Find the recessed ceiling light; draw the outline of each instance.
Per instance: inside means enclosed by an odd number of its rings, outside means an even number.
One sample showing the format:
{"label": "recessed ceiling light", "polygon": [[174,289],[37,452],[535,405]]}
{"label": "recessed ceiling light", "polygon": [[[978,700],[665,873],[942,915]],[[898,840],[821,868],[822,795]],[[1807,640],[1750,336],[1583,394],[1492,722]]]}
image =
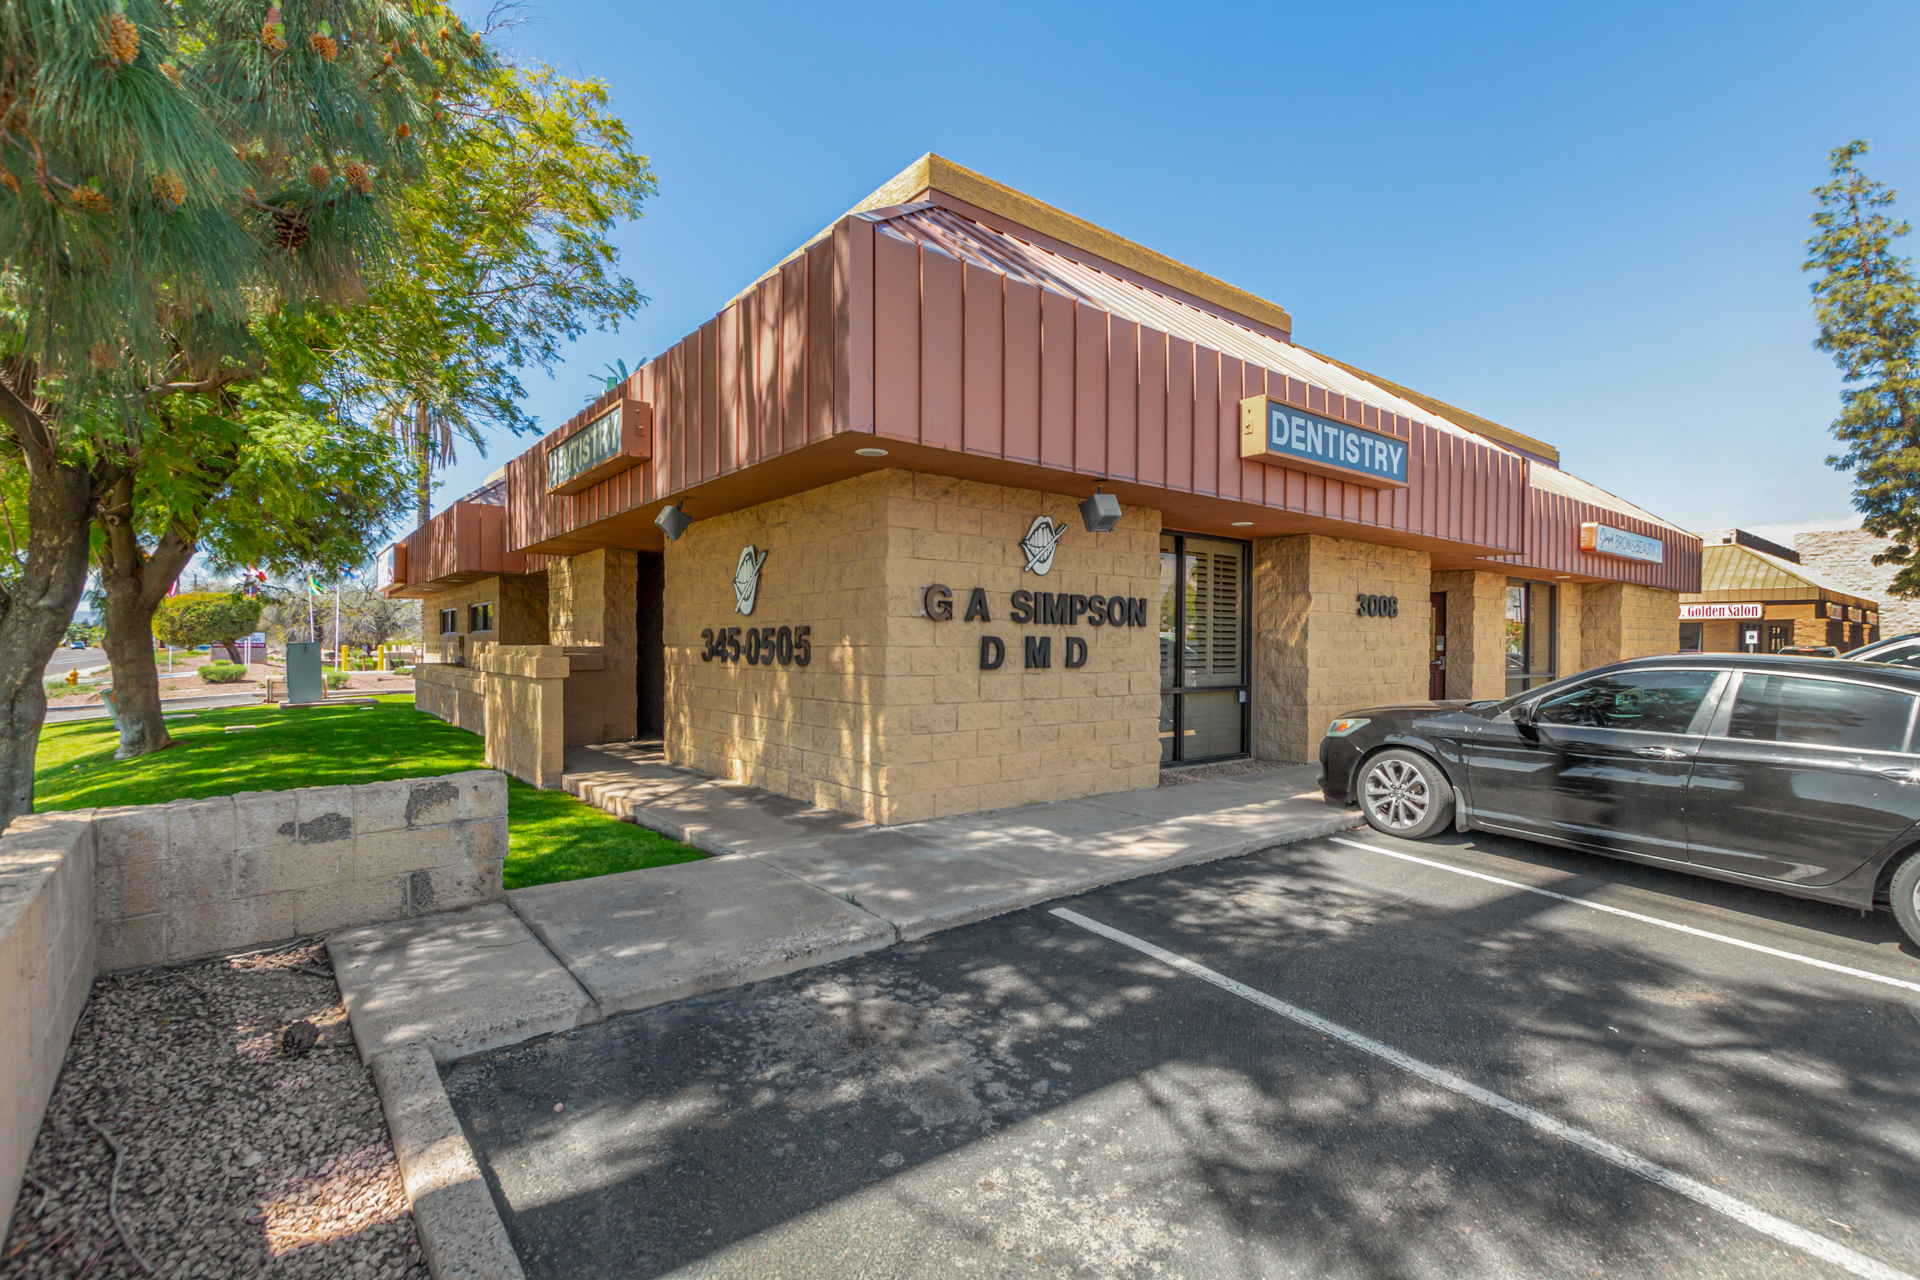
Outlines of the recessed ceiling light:
{"label": "recessed ceiling light", "polygon": [[867,457],[881,457],[888,456],[888,449],[874,447],[857,448],[855,452],[858,456]]}
{"label": "recessed ceiling light", "polygon": [[1232,527],[1250,527],[1254,523],[1250,521],[1237,521],[1232,523]]}

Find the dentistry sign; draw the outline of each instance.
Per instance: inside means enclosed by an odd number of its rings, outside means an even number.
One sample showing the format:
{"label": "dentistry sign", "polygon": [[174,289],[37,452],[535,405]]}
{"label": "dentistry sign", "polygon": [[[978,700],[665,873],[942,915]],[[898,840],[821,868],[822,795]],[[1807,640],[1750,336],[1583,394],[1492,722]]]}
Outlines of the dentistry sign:
{"label": "dentistry sign", "polygon": [[1400,488],[1408,485],[1408,442],[1395,436],[1360,428],[1300,410],[1265,395],[1241,400],[1241,457],[1377,488]]}

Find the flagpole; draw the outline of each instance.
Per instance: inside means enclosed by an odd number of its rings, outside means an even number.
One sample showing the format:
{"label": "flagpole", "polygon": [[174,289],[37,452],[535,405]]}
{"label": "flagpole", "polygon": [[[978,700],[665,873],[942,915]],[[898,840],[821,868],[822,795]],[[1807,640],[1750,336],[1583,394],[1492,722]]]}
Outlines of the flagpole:
{"label": "flagpole", "polygon": [[314,619],[312,581],[310,577],[308,600],[310,642],[317,642],[317,636]]}
{"label": "flagpole", "polygon": [[335,623],[334,638],[336,653],[336,670],[345,671],[341,627],[341,593],[342,585],[341,580],[337,575],[335,593]]}

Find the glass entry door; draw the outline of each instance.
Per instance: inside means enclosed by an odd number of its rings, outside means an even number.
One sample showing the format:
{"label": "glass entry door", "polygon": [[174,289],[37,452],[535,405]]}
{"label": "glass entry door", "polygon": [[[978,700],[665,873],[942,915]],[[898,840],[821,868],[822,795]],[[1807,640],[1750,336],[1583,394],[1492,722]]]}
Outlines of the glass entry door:
{"label": "glass entry door", "polygon": [[1248,546],[1240,542],[1163,533],[1161,541],[1161,617],[1160,662],[1162,698],[1160,720],[1162,763],[1198,762],[1246,755],[1248,750],[1250,602]]}

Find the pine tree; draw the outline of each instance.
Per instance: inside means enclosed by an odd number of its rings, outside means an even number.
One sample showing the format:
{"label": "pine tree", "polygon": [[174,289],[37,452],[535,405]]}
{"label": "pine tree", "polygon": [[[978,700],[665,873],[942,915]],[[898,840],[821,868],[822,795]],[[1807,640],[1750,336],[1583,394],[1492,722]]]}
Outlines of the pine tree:
{"label": "pine tree", "polygon": [[1803,270],[1820,273],[1812,286],[1819,331],[1815,346],[1832,354],[1848,386],[1832,430],[1846,451],[1828,459],[1829,465],[1854,474],[1854,501],[1867,531],[1892,543],[1873,563],[1903,565],[1892,581],[1893,591],[1904,598],[1920,595],[1920,375],[1920,287],[1911,262],[1892,247],[1911,227],[1890,215],[1897,193],[1863,173],[1858,163],[1870,147],[1858,139],[1831,152],[1832,181],[1812,191],[1819,204]]}
{"label": "pine tree", "polygon": [[259,376],[266,364],[252,327],[265,314],[359,297],[392,251],[392,193],[419,177],[436,130],[438,88],[493,65],[487,45],[441,5],[420,0],[177,0],[0,0],[0,342],[0,436],[20,453],[27,475],[28,538],[17,579],[0,594],[0,823],[31,808],[33,755],[45,707],[40,675],[77,602],[87,567],[89,523],[97,513],[107,532],[101,561],[117,693],[136,730],[123,755],[165,746],[151,661],[150,614],[192,552],[195,529],[171,528],[143,544],[138,477],[151,451],[194,456],[211,484],[240,457],[208,423],[233,411],[232,388]]}

